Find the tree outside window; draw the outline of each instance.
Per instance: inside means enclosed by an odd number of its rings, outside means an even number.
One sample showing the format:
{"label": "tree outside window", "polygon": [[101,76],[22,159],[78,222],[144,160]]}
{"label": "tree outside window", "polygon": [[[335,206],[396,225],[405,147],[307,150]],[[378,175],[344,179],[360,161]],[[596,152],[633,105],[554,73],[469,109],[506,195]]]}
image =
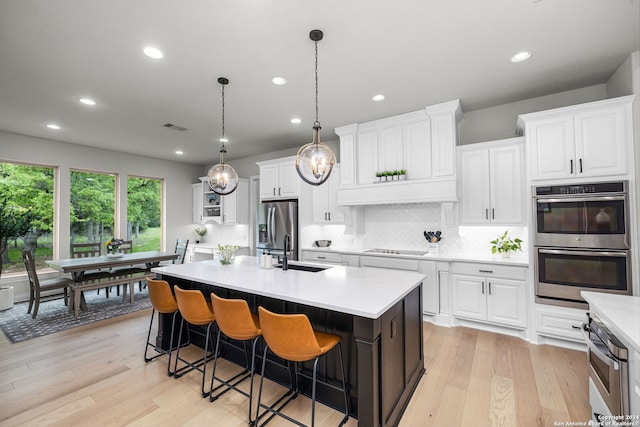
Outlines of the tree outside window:
{"label": "tree outside window", "polygon": [[127,206],[127,239],[133,241],[133,252],[138,252],[156,250],[160,250],[161,246],[161,211],[162,189],[162,181],[158,179],[145,178],[139,177],[129,177],[127,183],[128,187]]}
{"label": "tree outside window", "polygon": [[106,250],[104,243],[113,237],[121,238],[121,236],[113,236],[115,205],[115,175],[109,174],[79,171],[71,171],[70,177],[71,181],[70,192],[70,243],[88,243],[99,242],[102,249]]}
{"label": "tree outside window", "polygon": [[8,163],[0,163],[0,274],[5,273],[25,272],[21,254],[22,249],[27,249],[33,252],[37,268],[45,267],[45,261],[52,259],[53,247],[53,236],[54,172],[54,168]]}

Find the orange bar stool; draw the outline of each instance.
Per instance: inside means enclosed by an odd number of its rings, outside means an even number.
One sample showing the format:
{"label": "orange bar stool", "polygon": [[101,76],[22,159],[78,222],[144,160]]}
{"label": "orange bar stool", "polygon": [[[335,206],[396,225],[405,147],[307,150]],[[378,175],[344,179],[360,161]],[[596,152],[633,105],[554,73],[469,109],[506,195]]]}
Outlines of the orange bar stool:
{"label": "orange bar stool", "polygon": [[[185,321],[191,325],[202,326],[206,327],[204,354],[202,360],[191,362],[179,357],[180,349],[179,345],[177,349],[173,372],[175,378],[179,378],[186,373],[195,369],[202,373],[202,383],[201,385],[202,397],[206,397],[210,395],[210,390],[205,392],[206,364],[213,355],[209,350],[210,341],[212,341],[211,328],[216,322],[216,317],[213,312],[211,304],[206,301],[203,294],[198,290],[184,290],[177,286],[174,286],[174,290],[178,307],[182,317],[178,342],[182,342],[182,333]],[[186,364],[178,370],[178,360]]]}
{"label": "orange bar stool", "polygon": [[[219,351],[215,353],[212,375],[210,401],[215,401],[223,394],[232,389],[249,398],[249,424],[253,425],[252,413],[253,391],[256,345],[261,335],[260,325],[258,315],[251,313],[247,301],[240,299],[224,299],[211,292],[211,301],[218,327],[216,348],[220,348],[220,344],[229,345],[240,349],[233,343],[220,340],[222,334],[233,340],[242,341],[245,354],[246,366],[244,370],[227,380],[221,380],[215,376]],[[242,381],[250,377],[250,388],[248,393],[237,387]],[[249,360],[246,343],[251,341],[251,356]],[[221,384],[214,388],[214,380],[218,380]],[[213,394],[222,387],[226,387],[216,395]]]}
{"label": "orange bar stool", "polygon": [[[176,318],[179,313],[179,308],[170,287],[169,283],[163,280],[155,280],[147,278],[149,297],[153,308],[150,323],[144,357],[145,362],[149,362],[165,354],[168,354],[167,371],[168,376],[173,376],[173,371],[171,371],[171,360],[173,348],[173,342]],[[150,341],[150,337],[156,310],[159,314],[172,314],[172,320],[169,349],[165,350]],[[148,357],[148,351],[149,347],[153,348],[158,354],[152,357]],[[183,345],[188,345],[188,342]]]}
{"label": "orange bar stool", "polygon": [[[343,425],[348,419],[348,399],[345,381],[345,373],[340,341],[340,336],[313,330],[310,322],[307,316],[303,314],[276,314],[262,307],[258,307],[259,317],[263,338],[267,344],[264,350],[256,417],[258,421],[267,411],[273,414],[262,425],[268,423],[274,415],[278,415],[297,425],[306,427],[306,425],[288,416],[281,412],[284,406],[299,394],[297,387],[293,395],[276,408],[261,403],[261,398],[267,352],[268,348],[277,356],[289,362],[304,362],[313,360],[311,426],[314,427],[315,417],[316,389],[317,379],[317,368],[318,360],[332,349],[337,347],[339,356],[342,378],[342,388],[329,383],[327,385],[344,393],[345,415],[339,425]],[[261,406],[267,410],[262,415],[258,414]],[[298,373],[296,368],[296,383]],[[274,406],[278,404],[280,398]]]}

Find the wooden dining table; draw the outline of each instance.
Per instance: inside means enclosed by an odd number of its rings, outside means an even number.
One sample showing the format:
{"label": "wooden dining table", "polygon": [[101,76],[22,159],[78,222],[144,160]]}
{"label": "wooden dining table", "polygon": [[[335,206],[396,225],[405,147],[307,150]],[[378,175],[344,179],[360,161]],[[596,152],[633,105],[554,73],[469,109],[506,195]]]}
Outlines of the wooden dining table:
{"label": "wooden dining table", "polygon": [[[69,309],[74,312],[76,319],[80,310],[87,310],[83,292],[85,291],[113,285],[129,284],[130,303],[134,303],[133,286],[134,281],[144,280],[145,274],[151,274],[150,269],[157,266],[163,261],[172,261],[178,258],[180,254],[157,251],[147,251],[122,254],[91,257],[50,260],[46,261],[47,266],[66,274],[70,274],[75,282],[70,286],[73,297],[73,304],[69,303]],[[127,267],[143,266],[137,269],[128,272]],[[126,298],[126,286],[123,295],[123,302]],[[86,273],[92,271],[91,275]]]}

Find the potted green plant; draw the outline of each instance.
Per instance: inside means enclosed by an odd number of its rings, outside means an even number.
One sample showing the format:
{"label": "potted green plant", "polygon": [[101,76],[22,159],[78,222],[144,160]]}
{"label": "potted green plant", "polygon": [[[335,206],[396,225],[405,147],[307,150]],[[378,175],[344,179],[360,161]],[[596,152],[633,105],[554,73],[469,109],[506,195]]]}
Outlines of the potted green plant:
{"label": "potted green plant", "polygon": [[392,179],[392,172],[390,171],[385,171],[384,174],[386,181],[391,181]]}
{"label": "potted green plant", "polygon": [[241,247],[236,245],[224,245],[218,244],[218,248],[220,255],[220,263],[223,265],[228,265],[233,263],[235,258],[235,252]]}
{"label": "potted green plant", "polygon": [[383,172],[376,172],[375,177],[376,175],[376,182],[381,182],[382,180]]}
{"label": "potted green plant", "polygon": [[512,252],[517,250],[522,251],[522,240],[518,238],[512,239],[508,236],[508,229],[503,234],[490,242],[492,245],[492,249],[491,247],[492,254],[499,253],[503,257],[508,258]]}
{"label": "potted green plant", "polygon": [[207,230],[206,227],[201,227],[203,228],[196,228],[195,231],[198,235],[199,237],[199,241],[195,243],[205,243],[205,235],[207,234]]}
{"label": "potted green plant", "polygon": [[399,179],[402,180],[406,180],[407,173],[406,169],[400,169],[399,174]]}

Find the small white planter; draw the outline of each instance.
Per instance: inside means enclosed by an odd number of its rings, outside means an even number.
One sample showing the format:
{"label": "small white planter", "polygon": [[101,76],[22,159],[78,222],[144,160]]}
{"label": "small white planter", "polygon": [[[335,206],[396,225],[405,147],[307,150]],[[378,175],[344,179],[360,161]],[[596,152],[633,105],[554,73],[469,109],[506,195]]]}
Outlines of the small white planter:
{"label": "small white planter", "polygon": [[14,288],[9,286],[0,287],[0,311],[9,309],[13,307],[14,303]]}

